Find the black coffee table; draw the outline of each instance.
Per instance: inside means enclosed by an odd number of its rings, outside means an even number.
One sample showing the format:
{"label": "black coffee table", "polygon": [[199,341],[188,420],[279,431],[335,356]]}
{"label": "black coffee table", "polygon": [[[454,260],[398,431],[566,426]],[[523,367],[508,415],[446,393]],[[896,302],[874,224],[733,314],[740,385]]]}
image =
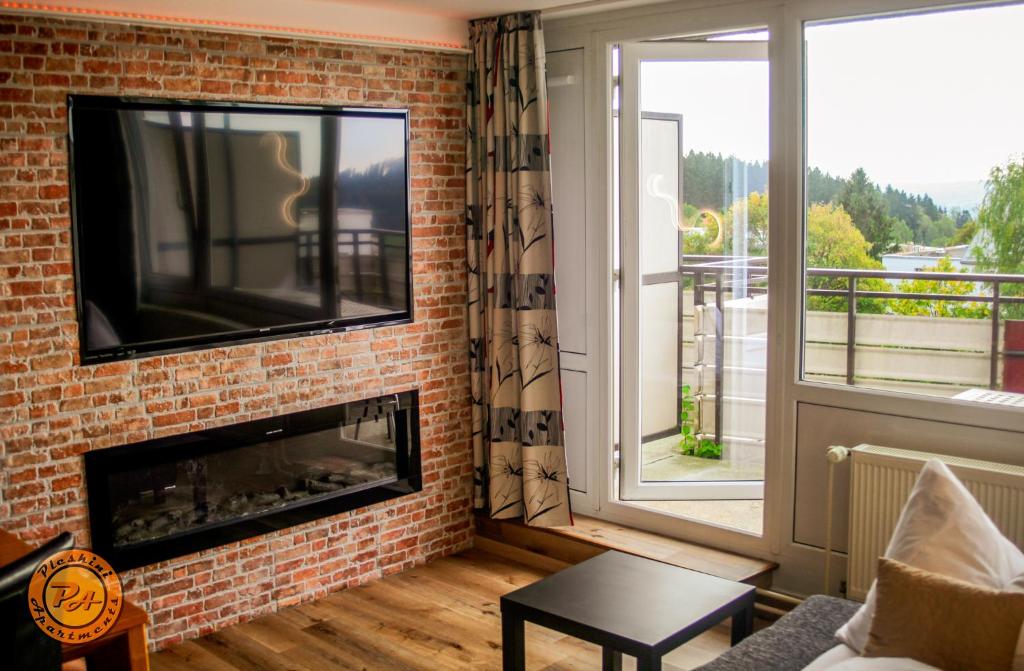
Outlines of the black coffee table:
{"label": "black coffee table", "polygon": [[637,671],[655,671],[660,669],[663,655],[732,616],[732,645],[752,633],[755,587],[615,551],[609,551],[501,597],[503,653],[504,671],[522,671],[525,667],[524,622],[529,621],[603,646],[603,670],[621,669],[622,653],[637,657]]}

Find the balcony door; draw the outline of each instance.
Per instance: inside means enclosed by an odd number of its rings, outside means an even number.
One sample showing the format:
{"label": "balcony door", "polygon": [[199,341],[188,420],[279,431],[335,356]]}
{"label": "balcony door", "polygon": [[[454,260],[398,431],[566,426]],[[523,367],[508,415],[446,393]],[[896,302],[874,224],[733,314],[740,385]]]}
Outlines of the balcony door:
{"label": "balcony door", "polygon": [[768,67],[766,38],[752,34],[742,38],[622,44],[618,104],[620,202],[617,258],[619,427],[618,491],[621,500],[666,502],[705,499],[759,499],[763,497],[767,359]]}

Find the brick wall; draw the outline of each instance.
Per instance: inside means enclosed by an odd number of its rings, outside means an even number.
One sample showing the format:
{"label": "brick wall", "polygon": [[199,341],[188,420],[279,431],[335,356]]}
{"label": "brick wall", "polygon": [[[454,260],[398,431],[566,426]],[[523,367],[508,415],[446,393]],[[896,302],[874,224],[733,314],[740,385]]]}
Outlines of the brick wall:
{"label": "brick wall", "polygon": [[[128,595],[152,615],[151,640],[159,647],[414,565],[467,546],[470,539],[471,452],[468,447],[469,403],[464,321],[463,152],[465,56],[459,55],[186,30],[0,16],[0,459],[0,526],[34,542],[71,529],[81,544],[89,544],[82,454],[86,451],[416,387],[420,388],[424,486],[423,493],[125,573]],[[79,366],[69,225],[65,97],[69,92],[323,104],[349,103],[410,108],[415,321],[413,325],[229,347],[85,367]]]}

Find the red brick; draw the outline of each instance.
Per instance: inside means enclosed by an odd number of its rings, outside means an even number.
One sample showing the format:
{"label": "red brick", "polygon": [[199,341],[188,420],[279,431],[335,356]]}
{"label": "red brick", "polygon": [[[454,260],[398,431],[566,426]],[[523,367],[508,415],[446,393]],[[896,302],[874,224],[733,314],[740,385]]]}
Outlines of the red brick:
{"label": "red brick", "polygon": [[9,392],[7,393],[0,394],[0,407],[14,407],[25,403],[26,398],[23,392]]}
{"label": "red brick", "polygon": [[158,415],[153,418],[153,424],[157,427],[163,427],[190,422],[195,418],[195,410],[183,410],[176,412],[162,415]]}

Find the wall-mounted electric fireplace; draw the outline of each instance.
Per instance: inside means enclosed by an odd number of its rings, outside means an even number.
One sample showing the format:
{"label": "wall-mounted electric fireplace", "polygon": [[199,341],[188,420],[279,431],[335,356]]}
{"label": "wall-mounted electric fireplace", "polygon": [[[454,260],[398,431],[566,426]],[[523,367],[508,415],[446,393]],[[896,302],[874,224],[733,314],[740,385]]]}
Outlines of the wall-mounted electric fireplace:
{"label": "wall-mounted electric fireplace", "polygon": [[414,492],[422,488],[419,443],[418,396],[415,390],[396,394],[86,453],[85,462],[93,549],[119,569],[127,569],[194,552]]}

